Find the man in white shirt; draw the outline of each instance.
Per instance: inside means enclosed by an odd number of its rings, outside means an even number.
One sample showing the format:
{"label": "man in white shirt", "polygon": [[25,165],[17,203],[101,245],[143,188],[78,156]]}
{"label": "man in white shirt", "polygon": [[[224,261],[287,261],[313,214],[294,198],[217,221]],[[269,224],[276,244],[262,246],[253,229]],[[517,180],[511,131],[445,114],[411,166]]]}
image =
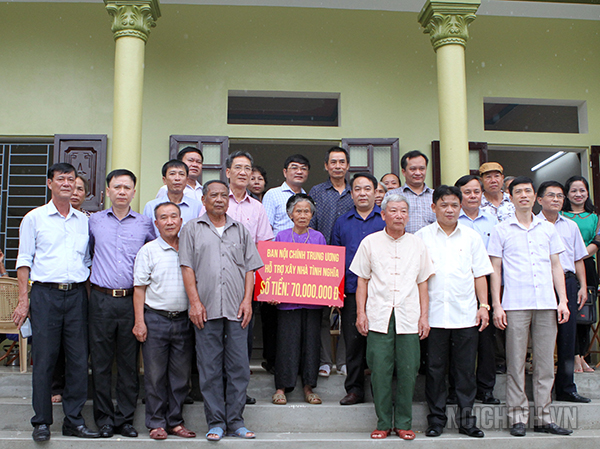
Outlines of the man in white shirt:
{"label": "man in white shirt", "polygon": [[[179,151],[177,155],[177,160],[184,162],[188,167],[188,178],[183,193],[187,196],[201,202],[202,196],[202,186],[199,181],[202,172],[203,160],[203,155],[201,150],[192,146],[187,146]],[[167,186],[163,185],[159,190],[156,196],[156,198],[167,196]]]}
{"label": "man in white shirt", "polygon": [[[500,329],[506,329],[507,384],[506,402],[511,436],[525,436],[529,412],[529,404],[525,390],[525,369],[528,341],[530,333],[533,352],[534,424],[534,431],[568,436],[572,431],[560,427],[554,423],[550,414],[551,392],[554,381],[554,351],[558,324],[566,323],[570,316],[565,288],[565,279],[559,256],[564,249],[561,239],[553,225],[533,215],[532,211],[536,195],[533,181],[527,177],[517,177],[509,186],[511,198],[516,210],[514,215],[493,228],[488,248],[494,270],[491,277],[491,290],[494,313],[494,324]],[[502,299],[500,295],[502,279],[505,281]]]}
{"label": "man in white shirt", "polygon": [[437,221],[423,228],[415,234],[425,242],[434,265],[435,275],[428,281],[429,303],[429,319],[431,344],[428,349],[426,384],[426,397],[429,408],[427,437],[440,437],[447,422],[446,409],[447,390],[445,380],[446,372],[449,365],[455,384],[455,389],[459,411],[459,433],[480,438],[484,436],[483,431],[476,427],[476,419],[472,412],[476,391],[475,370],[478,339],[478,332],[486,328],[489,320],[486,276],[493,271],[483,241],[478,233],[470,228],[458,223],[461,208],[462,194],[458,187],[442,185],[434,190],[432,208]]}
{"label": "man in white shirt", "polygon": [[558,326],[557,337],[557,368],[555,384],[554,388],[557,400],[580,403],[590,403],[590,399],[579,395],[574,380],[574,363],[577,323],[577,312],[584,304],[587,299],[587,285],[584,261],[588,253],[579,228],[575,222],[560,215],[564,201],[564,187],[556,181],[545,181],[538,187],[537,200],[542,207],[542,211],[538,214],[539,218],[554,224],[558,233],[562,239],[565,249],[559,256],[565,275],[565,282],[570,314],[568,322]]}
{"label": "man in white shirt", "polygon": [[[393,430],[403,440],[411,440],[416,437],[412,429],[412,401],[420,357],[419,339],[425,339],[429,333],[428,312],[428,296],[427,281],[434,272],[432,263],[422,240],[404,231],[409,219],[409,203],[403,195],[395,194],[383,198],[381,215],[385,222],[385,229],[367,235],[361,242],[349,268],[358,277],[356,292],[356,328],[367,340],[366,358],[372,371],[371,382],[375,407],[378,419],[377,428],[370,436],[374,439],[386,438]],[[397,375],[397,385],[394,406],[392,402],[392,383],[394,370]]]}
{"label": "man in white shirt", "polygon": [[[81,412],[87,398],[88,372],[87,304],[88,298],[85,283],[89,276],[91,261],[88,245],[88,218],[70,205],[70,198],[74,191],[77,172],[71,164],[59,163],[49,167],[47,185],[52,195],[50,202],[29,212],[22,220],[20,229],[19,252],[16,264],[19,287],[19,302],[12,316],[14,322],[19,328],[30,312],[33,335],[32,345],[33,371],[33,406],[35,414],[31,421],[34,428],[32,436],[35,442],[50,440],[50,426],[53,421],[51,394],[52,375],[62,341],[66,357],[66,383],[62,402],[65,416],[62,429],[63,435],[87,438],[99,438],[100,434],[87,428]],[[29,302],[28,293],[28,281],[30,277],[33,282]]]}
{"label": "man in white shirt", "polygon": [[134,271],[134,295],[135,325],[132,332],[142,344],[145,372],[144,378],[146,397],[145,425],[150,431],[150,438],[158,440],[167,439],[167,433],[185,438],[192,438],[197,435],[185,427],[182,412],[184,401],[188,392],[194,346],[194,330],[188,315],[189,302],[186,294],[179,262],[179,233],[182,221],[179,208],[175,203],[167,202],[157,206],[155,210],[155,223],[159,231],[159,237],[143,246],[137,254]]}

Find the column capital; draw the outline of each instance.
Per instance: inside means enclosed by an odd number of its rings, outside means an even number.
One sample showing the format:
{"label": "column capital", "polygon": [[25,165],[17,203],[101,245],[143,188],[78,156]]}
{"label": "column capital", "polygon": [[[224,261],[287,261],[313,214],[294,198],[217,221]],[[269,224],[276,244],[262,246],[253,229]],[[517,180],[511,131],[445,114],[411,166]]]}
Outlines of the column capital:
{"label": "column capital", "polygon": [[106,9],[112,18],[112,29],[115,40],[121,37],[126,36],[137,37],[146,42],[150,33],[151,28],[156,27],[156,21],[161,15],[158,0],[104,0]]}
{"label": "column capital", "polygon": [[428,0],[422,9],[418,17],[418,21],[424,29],[424,33],[429,34],[432,45],[435,51],[442,46],[450,44],[459,44],[466,48],[466,42],[469,36],[468,31],[468,26],[476,17],[475,13],[480,5],[480,0]]}

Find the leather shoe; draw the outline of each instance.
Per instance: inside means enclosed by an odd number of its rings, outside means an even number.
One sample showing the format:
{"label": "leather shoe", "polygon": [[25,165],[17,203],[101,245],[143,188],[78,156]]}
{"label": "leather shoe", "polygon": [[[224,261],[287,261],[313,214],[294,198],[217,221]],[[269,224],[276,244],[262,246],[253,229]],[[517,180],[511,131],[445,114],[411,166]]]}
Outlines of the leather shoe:
{"label": "leather shoe", "polygon": [[113,426],[109,424],[104,424],[106,425],[101,426],[99,430],[100,437],[103,438],[110,438],[114,436],[114,428]]}
{"label": "leather shoe", "polygon": [[514,436],[521,437],[526,435],[526,427],[524,423],[514,423],[510,431],[510,434]]}
{"label": "leather shoe", "polygon": [[34,429],[32,433],[32,437],[34,441],[39,442],[48,441],[50,438],[51,433],[50,432],[49,426],[45,424],[34,425]]}
{"label": "leather shoe", "polygon": [[438,425],[430,425],[427,429],[425,435],[428,437],[439,437],[443,432],[443,427],[442,427]]}
{"label": "leather shoe", "polygon": [[81,438],[100,438],[100,433],[90,429],[84,424],[77,426],[70,425],[63,423],[62,431],[64,436],[73,436]]}
{"label": "leather shoe", "polygon": [[476,399],[484,404],[494,405],[498,405],[502,402],[501,401],[493,396],[493,392],[487,391],[489,392],[481,393],[476,395]]}
{"label": "leather shoe", "polygon": [[360,396],[355,393],[348,393],[345,397],[340,400],[340,405],[353,405],[364,402],[364,397]]}
{"label": "leather shoe", "polygon": [[484,432],[480,429],[475,426],[467,428],[463,426],[459,427],[459,434],[464,434],[470,437],[483,438],[484,436]]}
{"label": "leather shoe", "polygon": [[547,433],[558,435],[569,435],[574,432],[568,429],[560,428],[556,423],[552,423],[541,426],[534,426],[534,432]]}
{"label": "leather shoe", "polygon": [[131,424],[127,423],[125,423],[118,428],[118,433],[119,433],[123,436],[133,438],[138,436],[138,432],[137,431]]}
{"label": "leather shoe", "polygon": [[246,396],[246,405],[252,405],[256,404],[256,399],[247,395]]}
{"label": "leather shoe", "polygon": [[556,400],[559,401],[573,402],[580,403],[587,403],[591,402],[591,399],[582,396],[576,392],[572,392],[574,393],[569,393],[558,395],[556,396]]}

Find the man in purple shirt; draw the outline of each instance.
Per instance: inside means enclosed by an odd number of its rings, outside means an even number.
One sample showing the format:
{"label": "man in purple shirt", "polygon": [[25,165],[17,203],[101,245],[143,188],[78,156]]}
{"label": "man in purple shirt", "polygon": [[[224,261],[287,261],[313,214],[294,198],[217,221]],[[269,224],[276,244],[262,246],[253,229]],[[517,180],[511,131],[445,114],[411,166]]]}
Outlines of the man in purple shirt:
{"label": "man in purple shirt", "polygon": [[[89,340],[94,389],[93,398],[94,417],[102,438],[111,438],[115,432],[128,437],[137,437],[138,433],[132,424],[138,396],[138,362],[139,344],[132,332],[134,326],[133,291],[133,271],[136,254],[145,243],[155,239],[155,235],[152,220],[132,210],[130,204],[135,194],[136,176],[128,170],[120,169],[108,174],[106,191],[112,205],[109,209],[93,214],[89,219],[90,250],[93,256],[89,305]],[[111,396],[112,367],[116,356],[118,373],[116,391],[117,404],[114,408]]]}

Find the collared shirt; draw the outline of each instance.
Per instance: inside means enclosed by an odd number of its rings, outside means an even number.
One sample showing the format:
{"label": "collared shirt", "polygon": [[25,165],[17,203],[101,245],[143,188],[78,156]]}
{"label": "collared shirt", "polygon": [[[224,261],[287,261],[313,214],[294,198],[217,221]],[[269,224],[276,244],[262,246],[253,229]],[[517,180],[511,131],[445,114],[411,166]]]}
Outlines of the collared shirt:
{"label": "collared shirt", "polygon": [[61,215],[52,200],[45,205],[36,208],[25,215],[20,225],[19,240],[19,251],[16,263],[16,268],[25,266],[30,268],[30,277],[32,281],[59,283],[80,283],[86,281],[89,277],[91,261],[88,243],[88,218],[82,213],[76,210],[71,206],[66,218]]}
{"label": "collared shirt", "polygon": [[351,263],[362,240],[367,236],[375,232],[385,229],[385,223],[381,217],[381,209],[376,204],[365,220],[363,219],[354,207],[348,212],[336,220],[332,232],[331,245],[346,247],[345,256],[345,293],[356,293],[357,278],[356,274],[349,269]]}
{"label": "collared shirt", "polygon": [[[274,236],[264,206],[257,200],[253,198],[246,191],[244,197],[239,203],[230,189],[229,196],[229,203],[227,211],[227,215],[244,225],[249,232],[254,242],[273,240]],[[206,212],[203,205],[199,214],[202,215]]]}
{"label": "collared shirt", "polygon": [[[187,183],[184,189],[184,195],[196,200],[201,203],[203,194],[202,191],[203,187],[197,180],[195,186],[196,187],[192,187]],[[159,198],[167,196],[168,192],[167,186],[163,184],[157,193],[156,198]]]}
{"label": "collared shirt", "polygon": [[502,264],[504,287],[502,306],[504,310],[536,310],[557,309],[557,303],[554,288],[551,265],[551,255],[560,253],[565,250],[562,241],[553,225],[534,216],[528,229],[519,223],[515,215],[496,226],[492,231],[488,248],[489,256],[502,258]]}
{"label": "collared shirt", "polygon": [[462,208],[460,212],[458,222],[473,229],[482,237],[485,247],[488,248],[489,240],[493,227],[499,223],[496,217],[491,215],[480,208],[479,207],[478,216],[474,220],[467,216]]}
{"label": "collared shirt", "polygon": [[385,195],[398,194],[403,195],[407,199],[409,206],[409,220],[404,230],[409,233],[414,233],[423,227],[435,222],[436,221],[436,217],[431,208],[432,204],[432,200],[433,190],[424,184],[423,191],[419,194],[416,193],[406,184],[399,188],[388,191]]}
{"label": "collared shirt", "polygon": [[255,244],[246,228],[238,222],[227,216],[221,237],[206,213],[199,218],[192,220],[182,228],[180,243],[180,264],[193,269],[196,276],[199,297],[206,310],[208,320],[223,318],[233,321],[242,321],[237,316],[240,305],[244,297],[245,289],[245,277],[247,272],[253,271],[263,266]]}
{"label": "collared shirt", "polygon": [[482,209],[489,214],[497,218],[499,222],[501,222],[515,215],[515,206],[511,201],[508,193],[503,192],[503,198],[501,202],[498,207],[497,207],[486,198],[485,195],[482,195],[481,209]]}
{"label": "collared shirt", "polygon": [[147,217],[132,210],[121,220],[117,218],[112,208],[95,213],[89,218],[90,252],[92,256],[92,273],[90,277],[90,282],[106,289],[128,289],[133,287],[133,271],[135,258],[142,245],[156,238],[152,221]]}
{"label": "collared shirt", "polygon": [[[285,182],[279,187],[270,189],[264,195],[262,204],[263,204],[273,230],[275,237],[279,231],[293,227],[293,223],[287,214],[286,205],[288,199],[296,193]],[[303,188],[300,192],[306,193]]]}
{"label": "collared shirt", "polygon": [[428,280],[429,302],[429,323],[431,327],[451,329],[465,328],[475,326],[478,306],[474,283],[473,279],[493,273],[493,269],[482,239],[478,233],[472,229],[459,223],[454,231],[449,236],[436,222],[421,229],[415,235],[423,239],[434,266],[435,274]]}
{"label": "collared shirt", "polygon": [[316,211],[309,226],[322,233],[329,245],[331,239],[331,233],[336,219],[353,208],[354,205],[349,184],[347,182],[342,193],[335,189],[330,179],[325,182],[317,185],[311,189],[309,194],[316,203]]}
{"label": "collared shirt", "polygon": [[[563,242],[565,250],[559,254],[560,261],[564,271],[564,272],[576,273],[575,264],[574,263],[587,257],[588,253],[579,228],[575,222],[558,214],[558,218],[554,225]],[[544,221],[548,221],[541,211],[537,216]]]}
{"label": "collared shirt", "polygon": [[144,245],[137,254],[134,267],[134,286],[147,286],[145,294],[145,304],[154,309],[172,312],[179,312],[189,309],[189,301],[184,287],[178,252],[160,237]]}
{"label": "collared shirt", "polygon": [[[178,205],[181,211],[181,217],[183,220],[182,227],[189,221],[198,217],[202,208],[202,203],[194,199],[184,195],[181,202]],[[155,219],[154,210],[157,205],[170,201],[167,195],[150,201],[145,205],[143,214],[151,219],[155,230],[155,235],[159,236],[159,231],[154,223]]]}
{"label": "collared shirt", "polygon": [[418,289],[418,284],[424,282],[435,272],[424,243],[420,238],[408,233],[397,239],[392,238],[386,231],[382,230],[367,236],[361,243],[350,267],[351,271],[361,278],[369,280],[368,285],[368,296],[366,304],[366,312],[368,320],[369,331],[387,333],[391,315],[394,311],[397,334],[413,334],[418,332],[418,323],[420,315],[420,301]]}

